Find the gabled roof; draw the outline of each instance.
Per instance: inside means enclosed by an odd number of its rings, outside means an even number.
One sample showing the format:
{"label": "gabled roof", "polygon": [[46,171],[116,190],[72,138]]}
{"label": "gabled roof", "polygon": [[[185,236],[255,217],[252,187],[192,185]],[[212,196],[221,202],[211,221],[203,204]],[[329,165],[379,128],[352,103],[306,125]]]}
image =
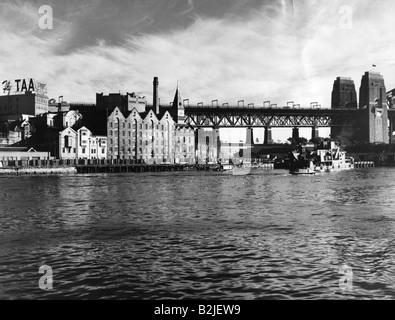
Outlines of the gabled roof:
{"label": "gabled roof", "polygon": [[147,120],[148,118],[148,120],[153,118],[158,121],[159,119],[153,110],[152,109],[148,111],[143,119],[143,120]]}
{"label": "gabled roof", "polygon": [[71,127],[66,127],[68,128],[65,128],[61,130],[59,130],[59,132],[60,134],[68,130],[70,130],[75,134],[77,134],[77,131]]}
{"label": "gabled roof", "polygon": [[108,112],[108,117],[117,115],[117,114],[121,115],[126,119],[130,113],[129,111],[127,112],[123,112],[119,107],[115,107],[113,111],[109,113]]}
{"label": "gabled roof", "polygon": [[117,106],[110,115],[117,111],[126,119],[131,118],[135,118],[133,117],[139,118],[144,121],[149,119],[151,116],[156,118],[156,120],[161,121],[167,116],[171,118],[174,122],[174,119],[171,113],[171,108],[160,107],[160,113],[156,114],[152,107],[146,107],[146,111],[141,113],[138,112],[136,108],[134,108],[130,111],[126,112],[122,112]]}
{"label": "gabled roof", "polygon": [[138,118],[142,119],[141,115],[142,114],[138,112],[136,108],[133,108],[130,112],[127,117],[124,118]]}
{"label": "gabled roof", "polygon": [[165,118],[168,117],[174,122],[175,122],[173,117],[172,116],[169,111],[166,110],[163,115],[160,119],[161,122],[168,120]]}
{"label": "gabled roof", "polygon": [[86,126],[82,125],[83,126],[79,126],[78,130],[77,128],[76,131],[84,130],[83,129],[90,131]]}

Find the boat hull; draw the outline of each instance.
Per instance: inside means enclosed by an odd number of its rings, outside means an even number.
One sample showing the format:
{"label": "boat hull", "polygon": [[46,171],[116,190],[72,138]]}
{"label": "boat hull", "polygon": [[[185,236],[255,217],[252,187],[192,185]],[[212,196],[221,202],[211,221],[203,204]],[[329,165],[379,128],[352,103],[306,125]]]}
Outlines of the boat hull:
{"label": "boat hull", "polygon": [[295,175],[315,175],[316,173],[316,171],[312,169],[308,168],[304,169],[300,169],[290,170],[290,174]]}
{"label": "boat hull", "polygon": [[315,171],[318,172],[332,172],[336,171],[349,170],[354,169],[354,165],[350,164],[351,165],[332,166],[326,166],[328,165],[323,166],[318,165],[315,167]]}

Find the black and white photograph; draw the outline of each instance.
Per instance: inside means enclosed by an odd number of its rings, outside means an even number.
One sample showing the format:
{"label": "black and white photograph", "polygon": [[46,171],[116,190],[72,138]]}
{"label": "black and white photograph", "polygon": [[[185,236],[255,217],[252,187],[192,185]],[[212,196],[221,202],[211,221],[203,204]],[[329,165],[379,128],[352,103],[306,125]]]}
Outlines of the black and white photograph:
{"label": "black and white photograph", "polygon": [[245,302],[268,300],[395,300],[395,3],[391,0],[51,0],[0,0],[0,300],[129,300],[141,307],[142,319],[248,318]]}

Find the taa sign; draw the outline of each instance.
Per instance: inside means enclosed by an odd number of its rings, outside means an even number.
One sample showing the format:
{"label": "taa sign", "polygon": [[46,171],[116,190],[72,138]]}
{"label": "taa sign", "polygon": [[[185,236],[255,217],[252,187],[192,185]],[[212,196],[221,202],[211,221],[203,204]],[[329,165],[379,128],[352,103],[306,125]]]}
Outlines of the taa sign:
{"label": "taa sign", "polygon": [[8,94],[12,93],[15,94],[29,92],[36,92],[40,89],[42,85],[41,83],[37,83],[33,78],[28,78],[26,79],[21,79],[11,80],[13,81],[6,80],[2,82],[3,88],[3,93],[7,93]]}

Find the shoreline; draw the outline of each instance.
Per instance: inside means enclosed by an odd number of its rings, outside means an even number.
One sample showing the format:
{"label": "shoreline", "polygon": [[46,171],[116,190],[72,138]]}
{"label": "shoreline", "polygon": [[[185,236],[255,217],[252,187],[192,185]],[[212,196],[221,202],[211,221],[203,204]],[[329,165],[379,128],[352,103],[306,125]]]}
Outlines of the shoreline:
{"label": "shoreline", "polygon": [[[124,165],[94,166],[89,165],[85,166],[40,167],[0,167],[0,176],[5,175],[35,175],[70,174],[121,173],[165,172],[204,171],[217,171],[213,165],[202,165],[130,165],[132,166]],[[374,162],[355,162],[355,169],[360,168],[389,167],[395,167],[390,165],[374,165]],[[289,169],[281,166],[264,166],[259,169],[264,171],[277,170],[287,170]]]}
{"label": "shoreline", "polygon": [[[157,165],[152,165],[146,164],[144,165],[88,165],[66,166],[55,166],[33,167],[0,167],[0,175],[24,175],[65,174],[80,174],[103,173],[131,173],[154,172],[163,172],[208,171],[217,171],[218,167],[217,165],[207,164],[209,165],[201,164],[196,165],[189,164]],[[263,166],[262,170],[274,170],[274,166]]]}
{"label": "shoreline", "polygon": [[0,168],[0,175],[38,175],[47,174],[45,175],[52,174],[73,174],[77,173],[77,171],[76,167],[42,167],[38,168],[34,167],[28,167],[24,168]]}

